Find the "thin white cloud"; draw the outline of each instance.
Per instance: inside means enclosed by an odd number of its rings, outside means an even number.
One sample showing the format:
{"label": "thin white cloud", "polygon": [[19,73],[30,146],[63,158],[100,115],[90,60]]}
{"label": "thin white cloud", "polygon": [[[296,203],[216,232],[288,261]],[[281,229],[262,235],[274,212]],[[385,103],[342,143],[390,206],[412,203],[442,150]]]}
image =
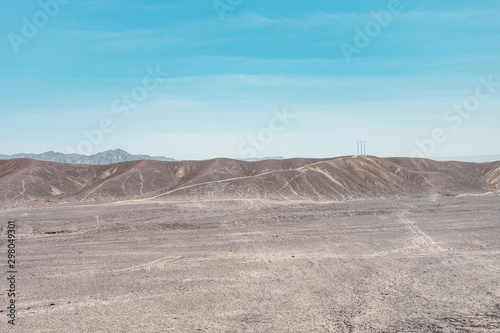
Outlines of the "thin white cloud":
{"label": "thin white cloud", "polygon": [[[230,21],[232,25],[238,25],[243,27],[254,26],[261,26],[273,24],[293,28],[307,28],[325,26],[333,26],[337,27],[349,22],[354,23],[360,21],[373,20],[372,13],[387,9],[383,7],[374,7],[372,11],[368,12],[355,12],[333,13],[325,11],[294,17],[286,17],[282,16],[274,18],[266,16],[250,11],[246,11],[241,15],[232,17]],[[489,17],[496,20],[499,14],[495,11],[475,10],[439,11],[435,11],[417,10],[413,9],[409,10],[403,9],[403,11],[395,17],[402,19],[409,19],[428,22],[444,22],[441,20],[461,20],[470,18],[485,17]],[[476,23],[481,25],[481,22]]]}
{"label": "thin white cloud", "polygon": [[61,35],[69,38],[88,39],[107,39],[118,38],[122,37],[122,33],[115,32],[111,31],[100,31],[78,30],[59,30],[61,29],[55,31]]}
{"label": "thin white cloud", "polygon": [[245,14],[237,16],[232,16],[227,18],[228,24],[235,25],[243,27],[260,27],[277,24],[279,24],[282,22],[278,19],[272,19],[268,17],[252,12],[246,12]]}

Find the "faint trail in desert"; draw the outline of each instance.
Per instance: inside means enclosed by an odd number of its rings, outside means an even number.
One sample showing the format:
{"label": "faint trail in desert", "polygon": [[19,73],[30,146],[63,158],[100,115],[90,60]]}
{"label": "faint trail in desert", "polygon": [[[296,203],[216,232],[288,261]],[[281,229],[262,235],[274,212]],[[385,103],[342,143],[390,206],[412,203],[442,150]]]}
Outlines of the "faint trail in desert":
{"label": "faint trail in desert", "polygon": [[283,170],[267,172],[256,175],[251,176],[237,177],[228,179],[213,181],[196,184],[181,187],[158,195],[140,200],[149,200],[164,196],[184,189],[205,185],[210,184],[227,182],[235,180],[245,179],[258,177],[269,174],[273,174],[281,172],[288,172],[296,170],[297,169],[293,169],[289,170]]}
{"label": "faint trail in desert", "polygon": [[290,186],[292,189],[293,192],[293,187],[289,183],[298,177],[306,173],[302,171],[298,171],[301,172],[297,175],[291,178],[290,180],[286,181],[285,185],[279,189],[274,192],[271,193],[271,195],[278,193],[282,190],[288,186]]}
{"label": "faint trail in desert", "polygon": [[[401,248],[397,248],[378,252],[369,255],[366,257],[389,257],[393,258],[398,257],[406,257],[410,258],[417,257],[424,257],[433,254],[439,255],[439,253],[446,251],[426,233],[419,228],[416,224],[404,215],[409,212],[405,211],[398,214],[399,219],[411,232],[413,236],[409,245]],[[457,264],[452,259],[451,261]]]}
{"label": "faint trail in desert", "polygon": [[19,197],[20,196],[24,197],[22,198],[25,199],[24,194],[26,190],[25,187],[25,181],[23,178],[22,183],[22,187],[23,191],[19,194],[11,199],[9,200],[13,200]]}
{"label": "faint trail in desert", "polygon": [[[124,181],[123,180],[122,187],[123,191],[126,196],[127,192],[125,188],[125,184],[129,179],[131,175],[130,173]],[[131,171],[133,171],[132,169]]]}
{"label": "faint trail in desert", "polygon": [[164,270],[166,265],[169,263],[182,258],[182,256],[172,257],[173,256],[169,256],[148,262],[144,264],[138,265],[123,269],[118,270],[114,270],[114,272],[126,272],[143,270],[143,269],[149,272],[153,269]]}
{"label": "faint trail in desert", "polygon": [[324,163],[327,163],[335,159],[327,159],[329,160],[324,160],[317,162],[311,163],[298,168],[295,170],[299,170],[303,169],[308,168],[311,166]]}
{"label": "faint trail in desert", "polygon": [[413,244],[419,244],[426,247],[431,251],[436,253],[446,251],[427,234],[420,229],[414,222],[410,220],[404,215],[409,212],[403,212],[399,214],[400,221],[404,223],[413,234],[414,236]]}
{"label": "faint trail in desert", "polygon": [[105,182],[102,183],[88,193],[80,200],[80,202],[84,201],[86,198],[100,187],[103,185],[104,185]]}
{"label": "faint trail in desert", "polygon": [[26,191],[25,182],[25,180],[32,177],[33,171],[32,169],[30,172],[30,175],[28,176],[22,180],[22,192],[16,196],[9,200],[13,200],[20,196],[22,196],[24,201],[25,198],[24,195]]}
{"label": "faint trail in desert", "polygon": [[88,193],[79,201],[81,202],[87,198],[87,197],[95,191],[102,186],[111,179],[113,178],[107,178],[107,179],[103,181],[103,182]]}
{"label": "faint trail in desert", "polygon": [[139,174],[141,182],[140,193],[142,197],[143,194],[144,180],[141,172],[139,170]]}
{"label": "faint trail in desert", "polygon": [[407,206],[413,209],[418,209],[418,207],[412,204],[407,203],[403,203],[403,205]]}
{"label": "faint trail in desert", "polygon": [[245,179],[254,178],[270,174],[274,174],[282,172],[299,171],[302,173],[304,173],[303,169],[308,167],[320,163],[324,163],[328,161],[319,161],[321,162],[316,162],[308,164],[298,168],[286,170],[280,170],[265,172],[256,175],[239,177],[231,178],[222,180],[212,181],[201,183],[185,186],[148,198],[142,199],[140,200],[149,200],[164,196],[181,190],[198,186],[210,184],[227,182],[237,180]]}
{"label": "faint trail in desert", "polygon": [[324,175],[333,182],[342,188],[344,188],[344,185],[343,185],[337,180],[329,174],[320,169],[316,169],[317,168],[313,169],[309,169],[312,171],[318,172]]}

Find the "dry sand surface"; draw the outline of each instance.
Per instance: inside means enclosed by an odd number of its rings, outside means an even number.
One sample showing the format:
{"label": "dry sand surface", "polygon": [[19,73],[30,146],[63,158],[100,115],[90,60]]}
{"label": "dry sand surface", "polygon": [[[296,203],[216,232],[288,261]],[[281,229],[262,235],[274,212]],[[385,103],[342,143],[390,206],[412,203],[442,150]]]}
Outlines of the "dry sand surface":
{"label": "dry sand surface", "polygon": [[[48,207],[4,209],[0,211],[2,254],[5,248],[6,220],[16,219],[18,233],[17,324],[15,328],[7,327],[4,303],[0,332],[433,332],[500,332],[500,195],[488,194],[448,198],[330,202],[250,200],[138,201],[94,204],[86,202],[61,204]],[[6,280],[0,298],[5,302]]]}

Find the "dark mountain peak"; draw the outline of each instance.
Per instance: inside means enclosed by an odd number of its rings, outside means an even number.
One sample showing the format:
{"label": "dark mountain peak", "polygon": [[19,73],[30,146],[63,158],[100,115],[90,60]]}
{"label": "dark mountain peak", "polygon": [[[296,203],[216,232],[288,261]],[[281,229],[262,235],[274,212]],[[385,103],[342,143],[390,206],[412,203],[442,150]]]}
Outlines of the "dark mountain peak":
{"label": "dark mountain peak", "polygon": [[124,150],[120,149],[115,149],[113,150],[108,150],[97,154],[95,155],[104,154],[113,154],[126,156],[130,156],[133,155]]}

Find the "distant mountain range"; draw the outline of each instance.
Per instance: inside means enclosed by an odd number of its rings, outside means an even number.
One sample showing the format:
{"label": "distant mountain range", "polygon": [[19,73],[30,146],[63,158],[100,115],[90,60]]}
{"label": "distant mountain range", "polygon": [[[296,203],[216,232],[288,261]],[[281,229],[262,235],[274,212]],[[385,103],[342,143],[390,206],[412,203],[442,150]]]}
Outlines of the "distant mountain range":
{"label": "distant mountain range", "polygon": [[120,149],[116,149],[114,150],[110,150],[95,154],[90,156],[77,154],[67,154],[50,151],[40,154],[35,154],[23,153],[11,155],[0,155],[0,159],[29,158],[42,161],[68,163],[75,164],[98,165],[105,165],[114,163],[148,159],[160,161],[176,161],[175,159],[167,157],[160,156],[138,155],[134,155]]}
{"label": "distant mountain range", "polygon": [[447,157],[439,157],[433,158],[434,160],[443,161],[452,161],[473,162],[489,162],[500,161],[500,155],[478,155],[476,156]]}
{"label": "distant mountain range", "polygon": [[[131,154],[121,149],[115,149],[102,152],[93,155],[67,154],[51,151],[39,154],[22,153],[11,155],[4,155],[0,154],[0,159],[6,159],[29,158],[41,161],[56,162],[76,164],[95,165],[104,165],[130,161],[143,160],[170,161],[177,161],[177,160],[169,157],[144,155],[140,154]],[[240,159],[244,161],[258,161],[276,159],[283,159],[283,157],[275,156],[277,157],[252,158]]]}
{"label": "distant mountain range", "polygon": [[284,158],[285,157],[278,156],[275,156],[271,157],[257,158],[253,158],[237,159],[240,160],[250,162],[260,161],[271,160],[283,160]]}
{"label": "distant mountain range", "polygon": [[[162,156],[153,156],[141,154],[131,154],[121,149],[115,149],[102,152],[92,155],[67,154],[51,151],[39,154],[24,153],[20,153],[12,155],[6,155],[0,154],[0,159],[6,159],[29,158],[42,161],[68,163],[75,164],[98,165],[104,165],[130,161],[145,160],[168,161],[179,161],[173,158]],[[434,157],[433,159],[437,161],[450,161],[473,162],[489,162],[500,161],[500,155],[480,155],[476,156],[446,157]],[[237,159],[243,161],[252,162],[270,160],[283,160],[285,157],[277,156],[270,157]]]}

